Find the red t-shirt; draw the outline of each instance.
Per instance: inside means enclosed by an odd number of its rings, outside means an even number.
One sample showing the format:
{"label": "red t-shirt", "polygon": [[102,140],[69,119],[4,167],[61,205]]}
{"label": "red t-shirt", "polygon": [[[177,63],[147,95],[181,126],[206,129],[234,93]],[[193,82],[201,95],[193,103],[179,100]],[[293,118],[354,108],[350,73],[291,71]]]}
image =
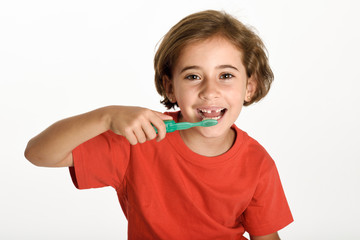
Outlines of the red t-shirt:
{"label": "red t-shirt", "polygon": [[[265,235],[278,231],[293,221],[275,164],[264,148],[257,142],[235,126],[236,138],[234,145],[228,152],[216,157],[206,157],[192,152],[182,140],[178,131],[167,134],[165,139],[159,142],[154,140],[132,146],[125,138],[108,131],[82,144],[73,150],[74,166],[70,170],[75,186],[80,189],[95,188],[107,186],[111,186],[116,190],[123,211],[128,221],[128,239],[246,239],[243,235],[246,230],[251,235]],[[175,122],[177,114],[173,115]]]}

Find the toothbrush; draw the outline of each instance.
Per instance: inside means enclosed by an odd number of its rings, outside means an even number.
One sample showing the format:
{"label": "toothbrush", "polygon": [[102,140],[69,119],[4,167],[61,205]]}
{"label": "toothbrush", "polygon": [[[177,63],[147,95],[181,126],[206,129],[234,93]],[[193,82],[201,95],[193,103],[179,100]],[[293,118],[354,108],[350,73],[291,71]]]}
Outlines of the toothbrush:
{"label": "toothbrush", "polygon": [[[166,132],[168,133],[173,132],[177,130],[183,130],[198,126],[207,127],[213,126],[217,124],[218,122],[217,120],[213,119],[207,119],[202,121],[193,123],[189,122],[185,122],[175,123],[175,121],[173,120],[165,120],[164,122],[166,126]],[[158,132],[155,126],[154,128],[157,134]]]}

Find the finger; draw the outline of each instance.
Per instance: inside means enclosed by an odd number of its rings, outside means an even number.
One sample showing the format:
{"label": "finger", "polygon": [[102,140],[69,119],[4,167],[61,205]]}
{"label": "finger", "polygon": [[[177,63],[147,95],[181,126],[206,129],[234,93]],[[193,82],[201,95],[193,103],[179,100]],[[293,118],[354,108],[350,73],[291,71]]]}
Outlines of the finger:
{"label": "finger", "polygon": [[158,133],[157,137],[157,141],[160,141],[165,138],[166,134],[166,127],[164,121],[160,118],[156,118],[154,119],[153,119],[152,123],[157,129]]}
{"label": "finger", "polygon": [[138,141],[133,131],[131,130],[127,130],[129,131],[125,131],[124,136],[129,142],[131,145],[135,145],[139,142]]}
{"label": "finger", "polygon": [[155,138],[156,138],[157,135],[155,131],[154,126],[149,122],[147,122],[143,124],[142,128],[146,136],[147,141],[148,140],[151,140]]}
{"label": "finger", "polygon": [[146,136],[142,128],[141,127],[139,128],[135,128],[133,131],[135,135],[138,142],[140,143],[144,143],[146,140]]}

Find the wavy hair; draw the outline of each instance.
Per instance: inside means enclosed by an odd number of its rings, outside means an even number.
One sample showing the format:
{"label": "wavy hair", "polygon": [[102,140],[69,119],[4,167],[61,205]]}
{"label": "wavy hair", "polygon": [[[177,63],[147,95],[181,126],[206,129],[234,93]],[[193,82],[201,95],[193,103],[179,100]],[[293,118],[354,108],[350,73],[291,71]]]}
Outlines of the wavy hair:
{"label": "wavy hair", "polygon": [[154,59],[155,79],[155,83],[157,91],[164,99],[160,101],[168,109],[177,107],[177,103],[172,103],[167,97],[165,88],[163,84],[164,75],[172,80],[172,70],[183,48],[187,45],[194,42],[205,40],[216,35],[223,37],[233,43],[242,53],[242,62],[245,67],[246,71],[248,77],[254,77],[257,86],[254,94],[251,100],[242,104],[247,106],[260,100],[267,95],[274,78],[273,72],[270,68],[266,49],[264,44],[260,38],[251,28],[246,26],[238,20],[225,12],[212,10],[208,10],[189,15],[172,27],[163,38],[156,52]]}

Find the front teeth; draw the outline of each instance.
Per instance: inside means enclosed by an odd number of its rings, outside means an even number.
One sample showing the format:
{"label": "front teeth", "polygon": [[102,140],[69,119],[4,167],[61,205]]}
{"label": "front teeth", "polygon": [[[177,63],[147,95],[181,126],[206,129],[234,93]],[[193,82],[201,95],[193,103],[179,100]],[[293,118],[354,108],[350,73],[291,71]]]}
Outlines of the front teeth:
{"label": "front teeth", "polygon": [[[199,109],[201,112],[210,113],[212,112],[212,110],[200,109]],[[213,110],[217,113],[220,112],[225,109],[223,108],[215,110]]]}
{"label": "front teeth", "polygon": [[211,113],[211,110],[204,110],[200,109],[201,112],[210,113]]}
{"label": "front teeth", "polygon": [[[211,114],[213,112],[219,113],[220,112],[224,110],[226,108],[219,108],[215,110],[205,109],[199,109],[200,113],[206,113]],[[203,119],[203,120],[212,119],[218,120],[223,116],[221,115],[214,117],[206,117],[202,114],[201,114]]]}
{"label": "front teeth", "polygon": [[203,120],[214,119],[214,120],[218,120],[222,117],[220,116],[216,117],[211,117],[213,118],[204,117]]}

